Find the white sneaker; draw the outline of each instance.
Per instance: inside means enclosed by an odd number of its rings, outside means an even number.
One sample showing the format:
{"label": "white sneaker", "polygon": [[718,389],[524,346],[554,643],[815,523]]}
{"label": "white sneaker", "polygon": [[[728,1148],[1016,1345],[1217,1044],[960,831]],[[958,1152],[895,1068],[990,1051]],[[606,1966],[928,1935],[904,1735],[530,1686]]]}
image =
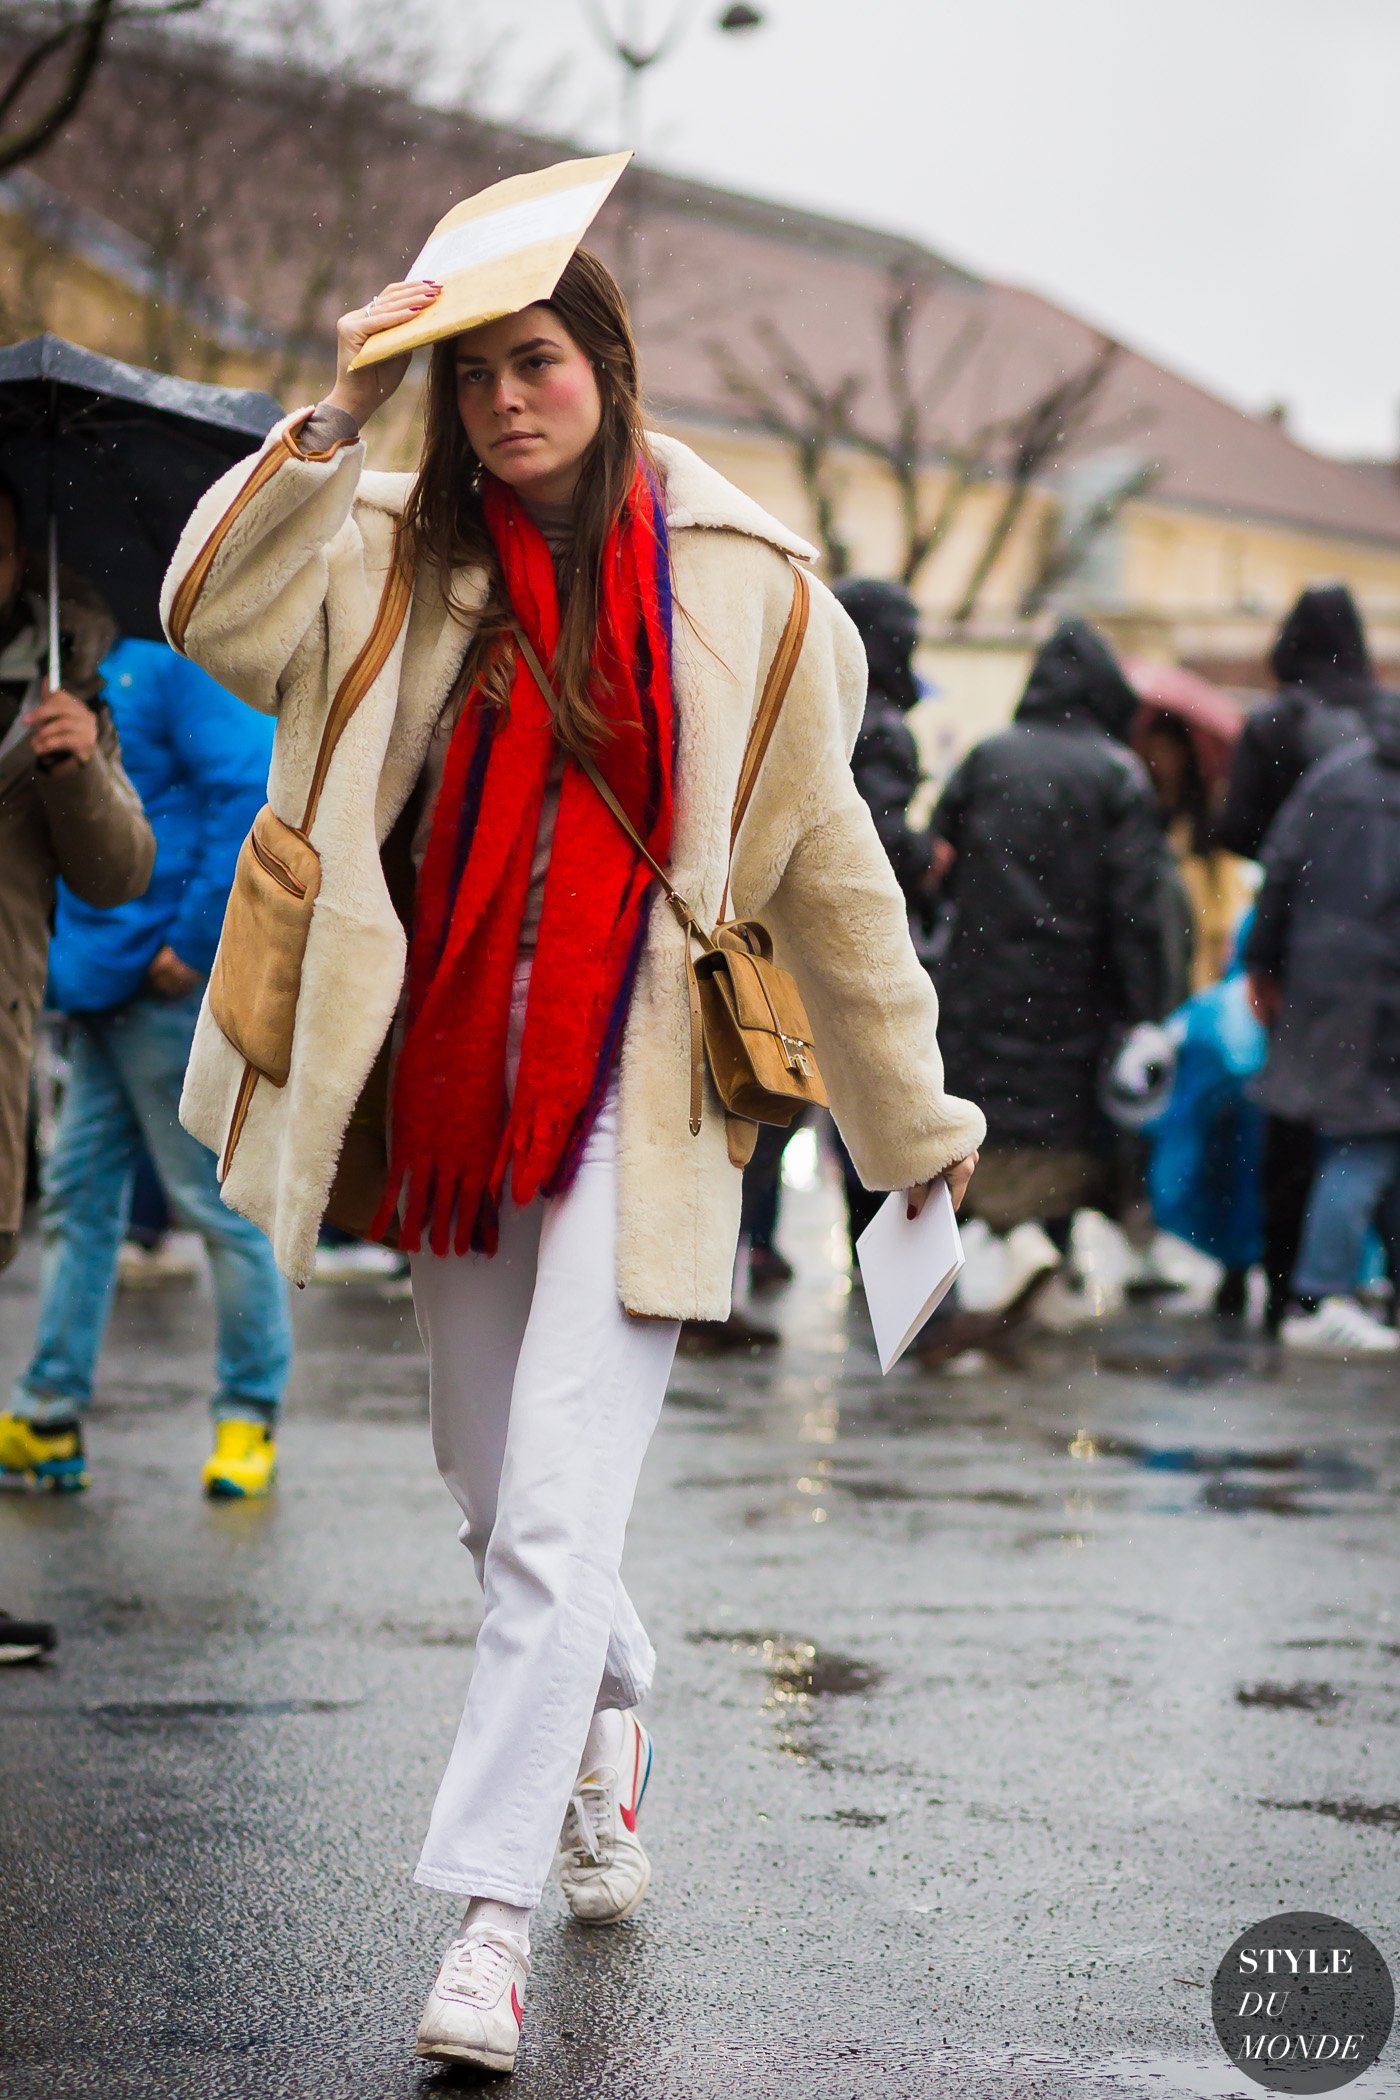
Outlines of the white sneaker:
{"label": "white sneaker", "polygon": [[1036,1294],[1039,1287],[1062,1269],[1063,1257],[1038,1221],[1028,1220],[1012,1229],[1003,1241],[1003,1270],[996,1302],[989,1309],[997,1311],[1021,1311]]}
{"label": "white sneaker", "polygon": [[1388,1354],[1400,1351],[1400,1333],[1375,1318],[1349,1297],[1335,1296],[1323,1299],[1313,1313],[1291,1313],[1281,1322],[1280,1339],[1284,1347],[1307,1353],[1341,1357]]}
{"label": "white sneaker", "polygon": [[611,1924],[625,1919],[640,1905],[650,1882],[649,1860],[636,1834],[636,1821],[653,1763],[651,1736],[631,1712],[626,1714],[623,1750],[616,1766],[596,1767],[576,1784],[564,1821],[559,1850],[560,1880],[574,1917],[585,1924]]}
{"label": "white sneaker", "polygon": [[416,2052],[419,2057],[469,2064],[508,2074],[514,2068],[523,2017],[523,1996],[531,1961],[515,1935],[482,1926],[454,1940],[446,1952],[436,1980],[429,1992],[418,2030]]}
{"label": "white sneaker", "polygon": [[313,1265],[313,1281],[320,1283],[392,1282],[405,1273],[407,1268],[406,1258],[397,1250],[374,1242],[353,1242],[348,1244],[318,1246]]}
{"label": "white sneaker", "polygon": [[202,1246],[197,1236],[190,1233],[167,1233],[155,1246],[148,1247],[134,1240],[125,1240],[119,1248],[117,1266],[118,1288],[122,1290],[156,1289],[191,1283],[200,1276],[202,1264]]}

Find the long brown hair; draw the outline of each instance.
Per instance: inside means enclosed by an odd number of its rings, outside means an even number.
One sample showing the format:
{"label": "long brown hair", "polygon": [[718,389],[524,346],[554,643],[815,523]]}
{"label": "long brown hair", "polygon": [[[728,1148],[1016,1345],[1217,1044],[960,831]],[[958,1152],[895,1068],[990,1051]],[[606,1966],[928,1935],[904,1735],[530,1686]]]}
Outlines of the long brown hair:
{"label": "long brown hair", "polygon": [[[591,661],[596,641],[604,544],[628,497],[639,459],[651,464],[642,417],[636,346],[624,294],[598,257],[581,248],[570,259],[552,297],[545,302],[593,365],[603,410],[599,429],[584,456],[574,500],[568,586],[552,673],[561,708],[559,734],[574,749],[595,749],[610,731],[591,691]],[[509,610],[481,499],[482,467],[467,438],[457,405],[456,340],[437,342],[431,353],[425,401],[425,430],[419,468],[404,514],[419,559],[437,567],[445,589],[455,568],[484,566],[491,581],[479,614],[448,599],[455,616],[476,626],[458,692],[463,697],[475,685],[486,703],[506,706],[514,665]]]}

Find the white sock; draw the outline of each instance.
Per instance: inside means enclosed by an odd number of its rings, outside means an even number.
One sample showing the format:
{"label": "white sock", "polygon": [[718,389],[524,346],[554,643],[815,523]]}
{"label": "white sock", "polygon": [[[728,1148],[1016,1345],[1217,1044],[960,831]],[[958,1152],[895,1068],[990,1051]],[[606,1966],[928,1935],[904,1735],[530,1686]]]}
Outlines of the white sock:
{"label": "white sock", "polygon": [[579,1777],[583,1778],[600,1767],[606,1766],[615,1768],[619,1765],[625,1740],[625,1713],[617,1709],[605,1709],[595,1713],[591,1722],[579,1767]]}
{"label": "white sock", "polygon": [[528,1955],[529,1947],[529,1929],[532,1911],[528,1908],[514,1906],[494,1899],[472,1897],[464,1914],[459,1936],[474,1928],[487,1927],[492,1931],[508,1933],[520,1942]]}

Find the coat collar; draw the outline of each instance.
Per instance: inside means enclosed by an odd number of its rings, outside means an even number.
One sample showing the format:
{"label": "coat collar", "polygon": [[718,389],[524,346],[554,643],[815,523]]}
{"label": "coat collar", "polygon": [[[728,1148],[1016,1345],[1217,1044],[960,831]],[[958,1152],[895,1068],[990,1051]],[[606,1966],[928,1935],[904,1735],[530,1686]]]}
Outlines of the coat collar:
{"label": "coat collar", "polygon": [[[781,552],[806,562],[816,560],[816,549],[766,512],[678,439],[656,433],[648,433],[664,486],[667,509],[666,521],[669,532],[696,529],[730,531],[765,542]],[[362,503],[396,517],[402,513],[414,478],[410,473],[364,472],[357,492]]]}

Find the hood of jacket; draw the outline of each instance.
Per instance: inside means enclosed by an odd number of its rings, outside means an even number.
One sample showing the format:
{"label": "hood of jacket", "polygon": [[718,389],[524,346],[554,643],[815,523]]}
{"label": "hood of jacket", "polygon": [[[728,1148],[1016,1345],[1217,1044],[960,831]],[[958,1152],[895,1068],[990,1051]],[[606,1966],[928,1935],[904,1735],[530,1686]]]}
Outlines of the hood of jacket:
{"label": "hood of jacket", "polygon": [[1066,725],[1077,724],[1096,728],[1125,743],[1129,741],[1141,700],[1124,676],[1110,648],[1091,625],[1075,617],[1062,622],[1039,651],[1015,715],[1017,722]]}
{"label": "hood of jacket", "polygon": [[1284,622],[1270,656],[1270,667],[1283,688],[1305,688],[1331,706],[1366,707],[1373,691],[1373,672],[1361,620],[1351,593],[1343,584],[1310,587],[1303,591]]}

